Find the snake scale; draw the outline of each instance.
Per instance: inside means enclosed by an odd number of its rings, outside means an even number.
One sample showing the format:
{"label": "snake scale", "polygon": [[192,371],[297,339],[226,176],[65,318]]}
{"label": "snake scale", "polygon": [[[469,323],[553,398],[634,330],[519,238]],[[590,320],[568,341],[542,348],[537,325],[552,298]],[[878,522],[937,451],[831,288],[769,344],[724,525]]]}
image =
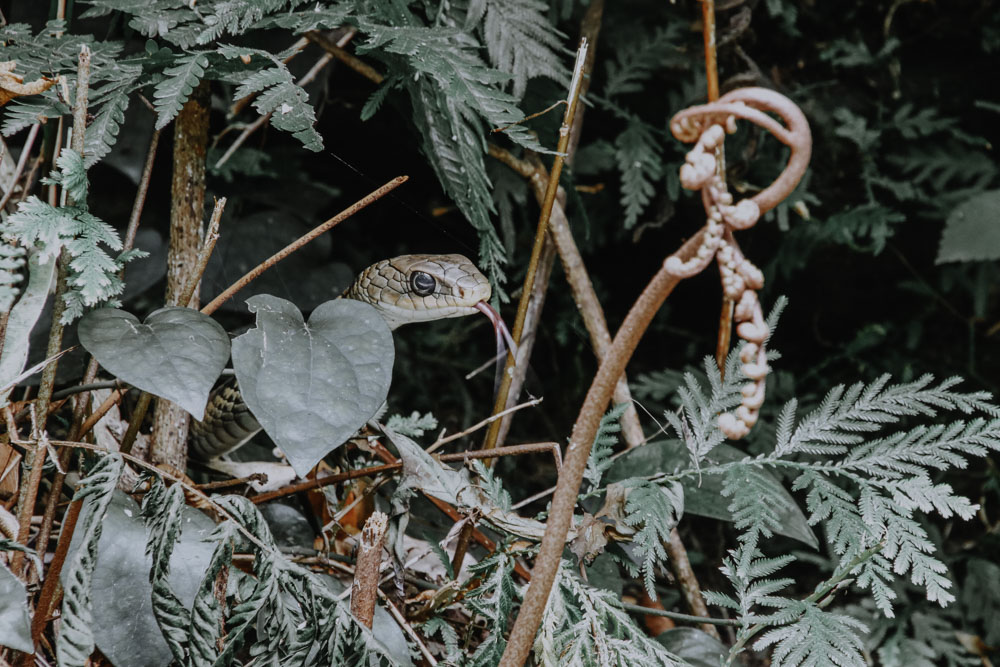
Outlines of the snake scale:
{"label": "snake scale", "polygon": [[[491,295],[491,286],[487,278],[465,256],[454,254],[413,254],[380,261],[363,270],[340,297],[362,301],[375,307],[393,330],[405,324],[464,316],[478,312],[486,313],[496,326],[499,318],[487,303]],[[236,384],[234,380],[221,386],[209,399],[204,420],[191,423],[190,455],[200,459],[209,459],[229,452],[241,446],[261,430],[261,426],[248,409]]]}

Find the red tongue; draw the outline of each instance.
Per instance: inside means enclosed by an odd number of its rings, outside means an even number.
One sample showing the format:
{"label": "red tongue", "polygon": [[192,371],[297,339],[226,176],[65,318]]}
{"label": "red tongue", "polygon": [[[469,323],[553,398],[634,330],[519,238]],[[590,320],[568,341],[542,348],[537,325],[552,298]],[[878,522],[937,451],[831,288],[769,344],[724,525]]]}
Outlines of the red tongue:
{"label": "red tongue", "polygon": [[494,309],[485,301],[476,303],[475,307],[486,315],[490,320],[494,327],[497,339],[498,353],[502,352],[503,342],[506,341],[508,347],[516,358],[518,350],[517,346],[504,322],[498,312]]}

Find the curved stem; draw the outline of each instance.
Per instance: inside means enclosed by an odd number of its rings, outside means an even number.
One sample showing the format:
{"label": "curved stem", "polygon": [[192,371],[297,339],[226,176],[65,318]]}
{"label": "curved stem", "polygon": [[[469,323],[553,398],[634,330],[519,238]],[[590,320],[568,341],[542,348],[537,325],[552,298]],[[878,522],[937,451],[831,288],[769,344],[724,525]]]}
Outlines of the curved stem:
{"label": "curved stem", "polygon": [[[500,662],[500,667],[516,667],[523,664],[528,656],[558,570],[586,464],[602,415],[608,404],[618,379],[655,314],[680,279],[661,267],[630,310],[593,380],[574,426],[552,502],[547,526],[525,598],[510,635],[506,649]],[[702,242],[705,231],[701,230],[684,244],[677,254],[683,262],[695,255]]]}

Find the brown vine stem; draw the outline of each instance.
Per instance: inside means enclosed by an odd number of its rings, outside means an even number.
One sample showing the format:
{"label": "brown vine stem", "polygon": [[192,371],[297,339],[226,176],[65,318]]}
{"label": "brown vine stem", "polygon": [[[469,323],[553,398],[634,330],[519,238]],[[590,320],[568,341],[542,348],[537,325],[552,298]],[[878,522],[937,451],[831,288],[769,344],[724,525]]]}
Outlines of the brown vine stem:
{"label": "brown vine stem", "polygon": [[[609,402],[617,381],[653,317],[680,279],[661,267],[633,305],[616,335],[606,357],[601,363],[589,389],[573,429],[563,466],[553,497],[545,533],[532,573],[532,578],[500,663],[500,667],[519,667],[528,657],[558,569],[590,450],[603,413]],[[695,255],[702,242],[704,228],[685,243],[675,255],[685,262]]]}
{"label": "brown vine stem", "polygon": [[[402,462],[396,461],[382,465],[368,467],[334,474],[289,485],[279,489],[259,494],[250,499],[255,505],[304,491],[311,490],[363,477],[368,477],[387,472],[395,472],[401,470],[403,466]],[[476,450],[440,455],[436,457],[442,462],[454,462],[494,457],[511,456],[547,452],[551,452],[559,469],[561,462],[558,443],[552,442],[530,443],[499,448],[487,453]]]}
{"label": "brown vine stem", "polygon": [[[44,466],[45,450],[36,447],[27,451],[25,465],[30,471],[19,495],[17,516],[19,524],[18,542],[27,546],[30,534],[31,518],[33,514]],[[87,45],[81,45],[78,60],[77,86],[74,113],[72,147],[78,154],[83,155],[91,63],[91,51]],[[52,321],[47,347],[46,358],[54,357],[59,353],[62,343],[64,325],[62,319],[65,308],[63,297],[67,287],[68,262],[67,253],[61,252],[58,259],[59,264],[56,289],[53,299]],[[45,367],[40,382],[38,396],[35,407],[38,418],[38,430],[43,433],[47,427],[48,410],[56,375],[58,360]],[[11,559],[12,572],[24,574],[21,570],[24,561],[24,554],[15,551]]]}
{"label": "brown vine stem", "polygon": [[353,616],[362,624],[370,629],[372,625],[376,603],[378,597],[379,573],[385,536],[388,525],[388,518],[385,513],[376,511],[367,520],[362,531],[352,587],[350,608]]}
{"label": "brown vine stem", "polygon": [[[715,0],[701,0],[702,6],[703,30],[703,38],[705,54],[706,72],[707,98],[710,103],[718,100],[720,93],[717,65],[717,52],[715,10]],[[723,294],[715,357],[720,372],[724,377],[725,369],[725,363],[730,347],[732,328],[732,321],[735,303],[727,296]],[[724,149],[721,145],[717,150],[717,169],[724,177]]]}
{"label": "brown vine stem", "polygon": [[205,314],[210,314],[265,271],[300,248],[334,227],[338,224],[381,198],[407,181],[409,176],[402,175],[393,179],[326,221],[259,264],[234,283],[204,307],[200,311]]}
{"label": "brown vine stem", "polygon": [[[570,132],[578,104],[584,69],[588,51],[588,41],[586,37],[580,39],[567,100],[567,105],[560,131],[560,135],[545,197],[540,214],[535,237],[512,332],[514,342],[519,343],[523,332],[525,320],[542,249],[548,230],[548,225],[558,190],[558,185],[570,139]],[[508,357],[499,391],[493,409],[493,415],[505,410],[511,383],[515,358],[512,351]],[[482,449],[488,450],[496,447],[500,424],[497,420],[488,429]]]}

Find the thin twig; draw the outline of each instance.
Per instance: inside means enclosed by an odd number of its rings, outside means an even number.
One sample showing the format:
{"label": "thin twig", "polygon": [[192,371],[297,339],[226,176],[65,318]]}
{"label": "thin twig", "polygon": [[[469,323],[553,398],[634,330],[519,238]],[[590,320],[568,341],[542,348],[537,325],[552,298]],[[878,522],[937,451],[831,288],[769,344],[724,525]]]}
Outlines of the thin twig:
{"label": "thin twig", "polygon": [[372,67],[352,54],[340,47],[331,39],[326,35],[317,31],[310,31],[305,34],[306,38],[315,43],[352,69],[371,81],[377,84],[381,84],[384,80],[384,76],[378,72]]}
{"label": "thin twig", "polygon": [[216,201],[205,237],[194,267],[188,278],[188,282],[177,300],[176,305],[183,307],[189,307],[198,285],[206,268],[219,236],[219,227],[222,214],[226,205],[227,199],[223,197]]}
{"label": "thin twig", "polygon": [[[548,189],[541,210],[531,254],[528,265],[512,333],[514,343],[519,344],[523,333],[524,323],[543,245],[548,232],[548,225],[558,189],[559,180],[568,146],[571,128],[578,103],[588,49],[588,40],[582,37],[578,49],[567,101],[567,107],[560,130],[560,137],[549,179]],[[511,384],[513,367],[516,358],[511,351],[504,370],[502,382],[493,409],[494,414],[502,412],[505,408]],[[482,448],[488,450],[496,447],[500,424],[494,421],[487,432]]]}
{"label": "thin twig", "polygon": [[147,195],[161,131],[154,128],[147,153],[130,216],[123,245],[126,251],[133,247],[139,224]]}
{"label": "thin twig", "polygon": [[[347,471],[288,485],[276,490],[256,495],[250,499],[255,504],[259,504],[290,495],[363,477],[367,477],[389,472],[396,472],[403,468],[402,462],[394,461],[386,464]],[[454,462],[485,458],[522,455],[534,453],[551,452],[558,470],[561,464],[558,442],[544,442],[542,443],[531,443],[497,448],[488,454],[478,450],[439,455],[437,458],[442,462]]]}
{"label": "thin twig", "polygon": [[39,122],[32,125],[32,126],[26,139],[7,190],[0,201],[0,209],[2,211],[12,196],[17,183],[21,176],[27,163],[28,158],[41,125]]}
{"label": "thin twig", "polygon": [[386,608],[400,626],[410,637],[417,645],[424,657],[432,667],[439,664],[430,652],[423,641],[408,622],[405,619],[396,607],[380,589],[379,594],[386,606]]}
{"label": "thin twig", "polygon": [[474,516],[471,515],[466,517],[460,530],[452,560],[452,572],[455,579],[458,579],[475,526]]}
{"label": "thin twig", "polygon": [[211,314],[226,301],[272,266],[300,248],[351,216],[384,196],[407,181],[409,177],[404,175],[395,178],[361,199],[268,258],[252,269],[200,310],[205,314]]}
{"label": "thin twig", "polygon": [[741,625],[739,621],[734,619],[727,619],[709,618],[664,610],[645,607],[639,605],[622,602],[617,602],[621,607],[627,611],[643,615],[657,616],[694,623],[737,627]]}
{"label": "thin twig", "polygon": [[532,407],[538,405],[544,400],[542,396],[514,406],[480,421],[474,425],[462,431],[445,437],[441,437],[429,446],[426,451],[431,454],[445,444],[466,436],[502,418],[507,415],[527,407]]}

